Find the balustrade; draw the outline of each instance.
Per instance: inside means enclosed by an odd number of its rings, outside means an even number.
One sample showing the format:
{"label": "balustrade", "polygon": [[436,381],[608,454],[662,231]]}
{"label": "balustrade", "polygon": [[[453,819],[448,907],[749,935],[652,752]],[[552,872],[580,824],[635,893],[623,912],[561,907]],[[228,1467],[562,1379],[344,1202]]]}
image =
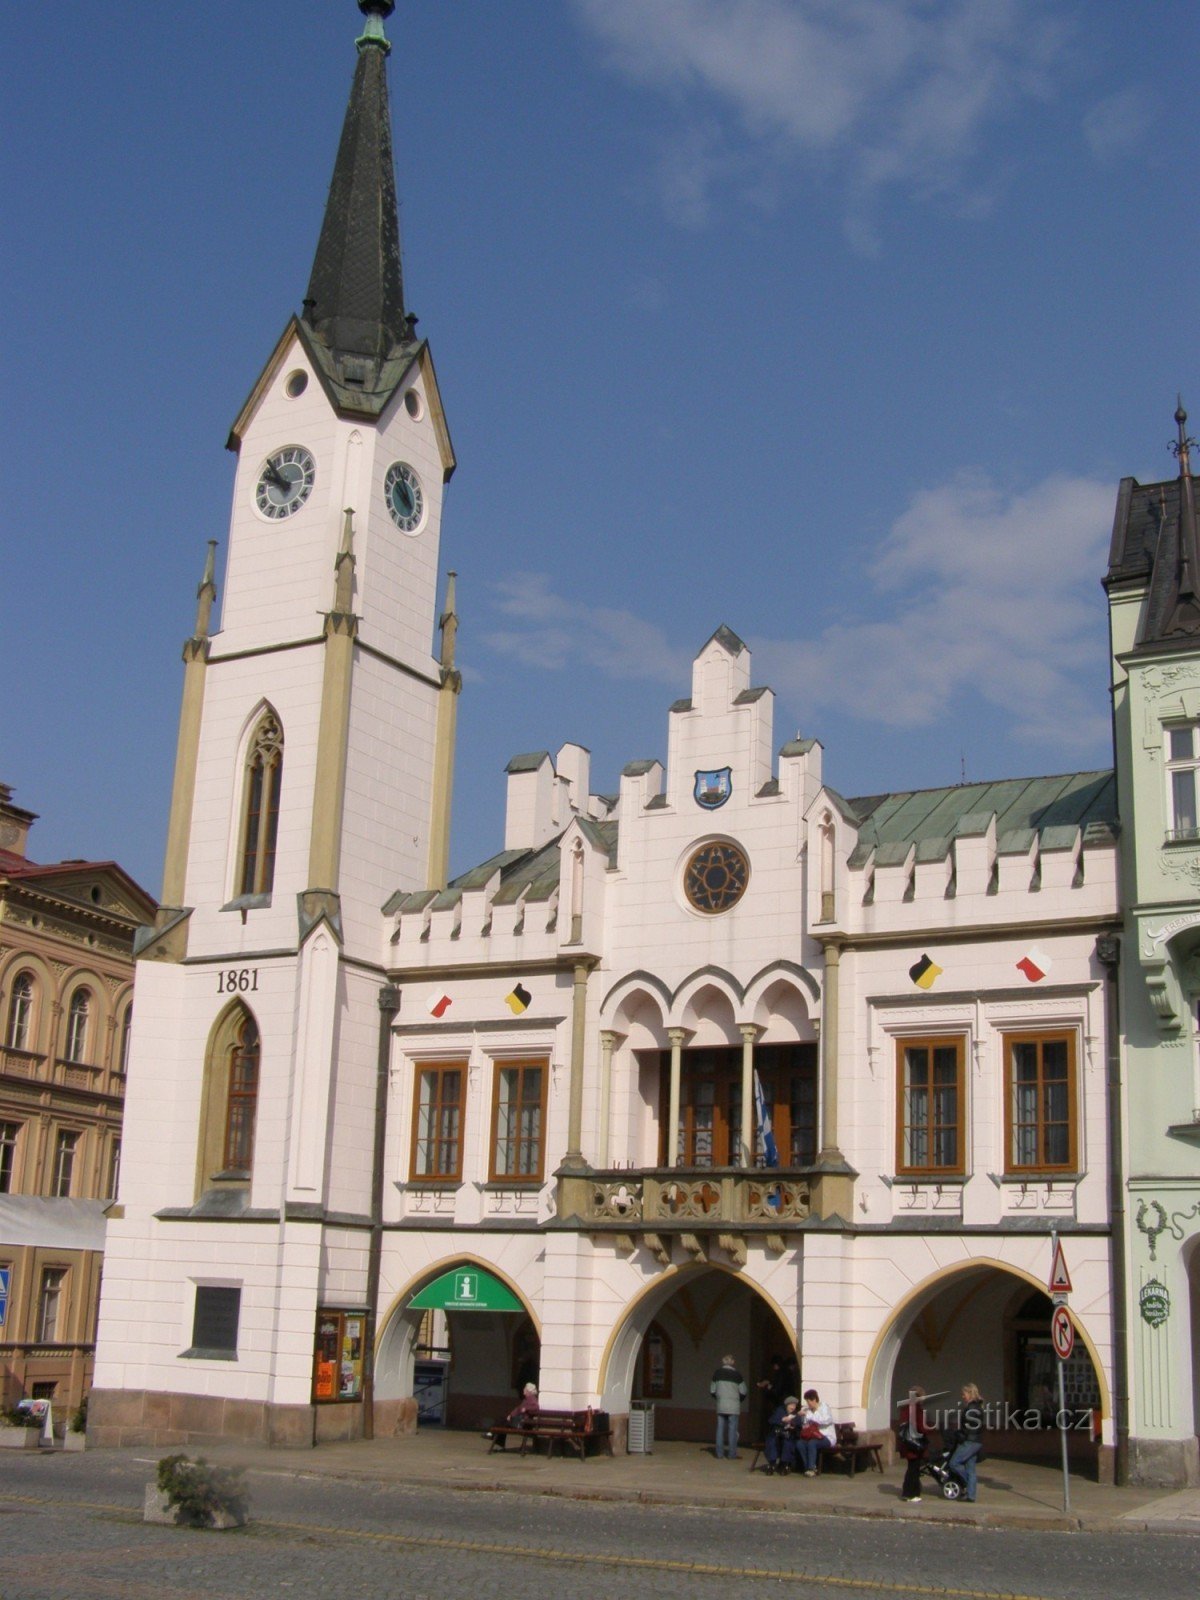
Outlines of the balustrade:
{"label": "balustrade", "polygon": [[650,1227],[665,1223],[686,1223],[691,1229],[754,1223],[770,1226],[801,1223],[819,1213],[820,1174],[801,1171],[733,1171],[709,1169],[676,1170],[654,1169],[641,1171],[610,1171],[560,1177],[559,1215],[579,1217],[580,1221]]}

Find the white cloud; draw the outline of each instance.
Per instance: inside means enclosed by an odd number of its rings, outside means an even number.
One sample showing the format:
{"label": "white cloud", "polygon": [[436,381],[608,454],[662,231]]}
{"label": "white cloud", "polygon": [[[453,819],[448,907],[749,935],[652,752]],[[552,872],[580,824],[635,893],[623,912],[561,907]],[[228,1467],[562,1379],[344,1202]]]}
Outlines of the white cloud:
{"label": "white cloud", "polygon": [[[1023,493],[1006,493],[983,473],[963,473],[942,485],[916,493],[865,570],[869,591],[845,617],[815,636],[798,639],[755,639],[755,679],[772,685],[806,720],[823,711],[901,730],[932,725],[972,693],[994,706],[1012,737],[1053,747],[1064,760],[1095,746],[1107,727],[1107,706],[1102,698],[1104,634],[1096,579],[1103,567],[1112,500],[1111,484],[1084,478],[1055,475]],[[691,650],[673,647],[660,627],[626,610],[594,607],[556,595],[544,575],[525,574],[500,587],[500,611],[521,627],[488,635],[489,646],[533,669],[560,670],[585,666],[614,679],[644,679],[683,693],[690,679]]]}
{"label": "white cloud", "polygon": [[688,652],[669,646],[660,628],[628,610],[590,606],[555,594],[545,573],[518,573],[496,585],[497,611],[518,626],[486,634],[485,644],[533,669],[561,670],[574,666],[586,666],[615,679],[644,679],[673,686],[690,679]]}
{"label": "white cloud", "polygon": [[[711,186],[732,173],[791,154],[833,165],[846,181],[849,233],[870,247],[869,198],[885,185],[897,184],[918,195],[939,194],[973,210],[986,203],[987,180],[980,175],[977,153],[986,128],[1031,102],[1048,99],[1067,48],[1067,29],[1045,6],[1026,0],[681,0],[575,0],[577,11],[605,46],[614,65],[631,78],[672,96],[683,110],[683,125],[660,167],[666,196],[676,215],[684,194],[688,221],[703,219]],[[705,124],[714,104],[735,116],[723,149]],[[753,147],[734,152],[738,134]]]}
{"label": "white cloud", "polygon": [[1110,161],[1127,153],[1140,145],[1150,123],[1150,97],[1144,86],[1133,85],[1123,89],[1098,102],[1086,115],[1083,122],[1084,137],[1093,155],[1100,161]]}

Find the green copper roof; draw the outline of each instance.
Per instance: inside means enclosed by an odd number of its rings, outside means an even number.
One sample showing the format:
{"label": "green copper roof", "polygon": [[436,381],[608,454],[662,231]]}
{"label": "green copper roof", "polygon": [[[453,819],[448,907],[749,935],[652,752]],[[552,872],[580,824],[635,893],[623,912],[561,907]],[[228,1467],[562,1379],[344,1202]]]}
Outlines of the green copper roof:
{"label": "green copper roof", "polygon": [[1114,774],[1110,771],[1096,771],[1047,777],[1016,779],[865,797],[847,802],[860,821],[859,841],[849,861],[852,867],[862,867],[875,849],[877,861],[902,862],[909,846],[916,846],[919,860],[938,859],[947,852],[951,838],[984,834],[993,814],[998,844],[1007,851],[1016,847],[1017,836],[1039,836],[1044,848],[1063,848],[1074,840],[1076,833],[1094,823],[1104,823],[1111,837],[1117,820]]}
{"label": "green copper roof", "polygon": [[419,348],[412,317],[405,310],[398,217],[386,75],[387,43],[381,27],[388,6],[375,3],[366,7],[368,26],[357,45],[358,58],[304,307],[303,325],[313,357],[327,382],[339,393],[348,391],[346,408],[377,415],[404,376]]}

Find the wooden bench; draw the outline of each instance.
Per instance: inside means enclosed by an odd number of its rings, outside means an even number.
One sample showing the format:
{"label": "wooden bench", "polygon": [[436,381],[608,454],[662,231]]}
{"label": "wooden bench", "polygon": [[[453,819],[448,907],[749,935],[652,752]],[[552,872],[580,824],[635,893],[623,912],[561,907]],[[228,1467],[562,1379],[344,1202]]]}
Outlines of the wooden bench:
{"label": "wooden bench", "polygon": [[880,1443],[861,1439],[854,1424],[836,1424],[837,1445],[817,1453],[818,1472],[824,1472],[827,1468],[844,1467],[851,1478],[861,1466],[883,1473]]}
{"label": "wooden bench", "polygon": [[488,1429],[491,1439],[489,1453],[499,1448],[511,1437],[520,1441],[519,1454],[524,1455],[540,1441],[545,1441],[548,1457],[553,1455],[555,1446],[570,1447],[584,1461],[590,1447],[594,1447],[593,1454],[603,1447],[612,1456],[611,1430],[608,1412],[588,1409],[568,1411],[541,1409],[530,1422],[523,1425],[500,1424]]}
{"label": "wooden bench", "polygon": [[[819,1450],[817,1457],[817,1471],[822,1472],[828,1467],[844,1467],[850,1477],[854,1476],[860,1465],[867,1470],[873,1468],[882,1474],[881,1445],[876,1442],[865,1441],[860,1438],[853,1423],[835,1424],[839,1442],[831,1448]],[[756,1469],[760,1456],[765,1452],[765,1441],[753,1445],[754,1453],[750,1468],[751,1473]]]}

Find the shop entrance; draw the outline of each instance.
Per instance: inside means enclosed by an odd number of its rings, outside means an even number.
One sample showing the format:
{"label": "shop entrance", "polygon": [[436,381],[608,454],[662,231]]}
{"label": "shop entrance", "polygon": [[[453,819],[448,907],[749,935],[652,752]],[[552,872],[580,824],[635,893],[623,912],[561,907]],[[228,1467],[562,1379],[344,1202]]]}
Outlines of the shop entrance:
{"label": "shop entrance", "polygon": [[526,1381],[537,1383],[541,1346],[533,1316],[512,1287],[477,1263],[461,1262],[434,1275],[391,1314],[378,1348],[376,1395],[379,1401],[414,1396],[420,1424],[477,1430],[511,1412]]}
{"label": "shop entrance", "polygon": [[763,1394],[755,1385],[767,1374],[773,1355],[795,1370],[796,1354],[794,1338],[774,1306],[746,1278],[717,1267],[696,1266],[676,1273],[631,1308],[613,1343],[604,1386],[604,1407],[615,1413],[628,1412],[631,1400],[652,1402],[655,1408],[654,1437],[665,1440],[709,1441],[714,1433],[714,1412],[709,1390],[711,1376],[725,1354],[731,1353],[751,1392],[740,1426],[743,1441],[761,1437]]}

